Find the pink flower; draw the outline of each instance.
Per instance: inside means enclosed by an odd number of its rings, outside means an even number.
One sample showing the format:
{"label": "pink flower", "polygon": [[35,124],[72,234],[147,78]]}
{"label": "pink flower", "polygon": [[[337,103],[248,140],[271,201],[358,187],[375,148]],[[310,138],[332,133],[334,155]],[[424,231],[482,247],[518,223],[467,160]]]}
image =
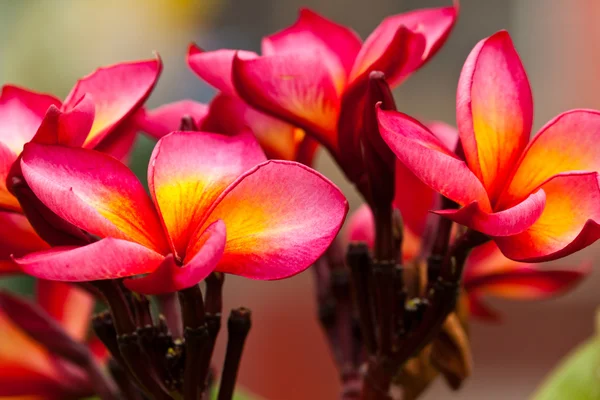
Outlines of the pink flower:
{"label": "pink flower", "polygon": [[592,110],[574,110],[563,113],[545,125],[533,139],[529,141],[533,112],[532,94],[524,69],[507,32],[502,31],[478,43],[466,62],[459,81],[457,100],[457,121],[464,157],[456,154],[441,142],[423,125],[405,114],[379,110],[379,124],[382,137],[403,164],[427,185],[462,206],[457,210],[441,210],[436,213],[489,236],[494,240],[504,255],[514,260],[532,262],[560,258],[588,246],[600,237],[600,189],[598,185],[598,171],[600,167],[600,113]]}
{"label": "pink flower", "polygon": [[200,132],[174,132],[158,141],[150,161],[148,175],[151,197],[128,168],[111,156],[92,150],[35,144],[27,144],[21,163],[22,172],[33,192],[49,209],[71,224],[101,239],[93,243],[79,247],[59,247],[25,256],[16,260],[26,273],[45,279],[71,281],[110,279],[148,274],[137,279],[129,279],[124,282],[132,290],[149,294],[175,291],[195,285],[214,270],[257,279],[280,279],[299,273],[309,266],[324,252],[338,232],[347,212],[347,202],[339,189],[317,172],[301,164],[284,161],[267,161],[256,140],[249,134],[230,136]]}

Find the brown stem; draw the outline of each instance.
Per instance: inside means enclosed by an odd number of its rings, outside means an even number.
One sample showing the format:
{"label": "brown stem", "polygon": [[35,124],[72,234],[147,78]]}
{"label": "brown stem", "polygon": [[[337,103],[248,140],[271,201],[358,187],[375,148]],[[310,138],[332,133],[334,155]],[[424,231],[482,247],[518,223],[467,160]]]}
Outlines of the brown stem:
{"label": "brown stem", "polygon": [[197,400],[201,397],[200,382],[198,378],[198,372],[201,367],[205,354],[208,342],[208,331],[206,325],[204,304],[202,293],[198,285],[179,291],[179,296],[183,319],[184,326],[185,348],[185,361],[183,386],[184,400]]}
{"label": "brown stem", "polygon": [[242,307],[232,310],[228,322],[228,340],[226,353],[219,390],[218,400],[232,400],[235,388],[239,366],[245,342],[251,326],[251,311]]}
{"label": "brown stem", "polygon": [[206,294],[205,298],[206,316],[206,323],[209,337],[205,356],[199,369],[198,374],[200,392],[205,393],[207,386],[207,380],[210,369],[210,365],[217,337],[221,327],[222,297],[222,291],[224,280],[224,273],[214,272],[206,278]]}
{"label": "brown stem", "polygon": [[180,307],[178,302],[177,293],[167,293],[156,296],[158,303],[160,312],[164,317],[168,328],[174,338],[179,338],[183,337],[183,325]]}
{"label": "brown stem", "polygon": [[368,246],[364,243],[352,243],[348,246],[347,255],[347,263],[351,271],[354,291],[354,295],[357,306],[363,342],[369,354],[375,354],[377,346],[374,328],[374,322],[373,311],[370,300],[371,263]]}

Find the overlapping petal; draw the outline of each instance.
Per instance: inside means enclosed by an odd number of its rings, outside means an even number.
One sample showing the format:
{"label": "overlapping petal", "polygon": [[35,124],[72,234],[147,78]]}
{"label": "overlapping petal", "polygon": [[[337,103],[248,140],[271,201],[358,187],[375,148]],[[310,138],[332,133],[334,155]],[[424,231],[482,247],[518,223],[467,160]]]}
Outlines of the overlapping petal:
{"label": "overlapping petal", "polygon": [[66,111],[62,111],[55,106],[51,106],[46,113],[35,135],[31,141],[35,143],[46,144],[55,144],[67,146],[78,147],[82,146],[86,139],[94,122],[95,111],[95,107],[93,102],[88,95],[84,95],[79,101]]}
{"label": "overlapping petal", "polygon": [[3,229],[0,229],[0,274],[20,271],[18,267],[11,259],[12,255],[19,257],[35,251],[45,250],[49,247],[35,232],[25,216],[19,213],[0,211],[0,225]]}
{"label": "overlapping petal", "polygon": [[394,52],[406,51],[401,47],[396,46],[400,43],[396,40],[401,36],[406,36],[412,38],[402,44],[407,44],[416,41],[420,43],[419,47],[408,53],[403,63],[390,63],[390,70],[375,69],[383,71],[390,80],[390,85],[395,85],[434,55],[447,38],[456,20],[458,12],[458,6],[448,7],[417,10],[389,17],[380,24],[366,40],[358,56],[351,75],[353,79],[361,75],[363,71],[373,70],[374,65],[381,62],[386,57],[392,56]]}
{"label": "overlapping petal", "polygon": [[508,206],[518,201],[541,185],[550,178],[561,173],[573,171],[600,171],[600,147],[598,141],[600,137],[600,112],[591,110],[572,110],[559,115],[547,124],[529,144],[515,173],[510,183],[499,201],[499,206]]}
{"label": "overlapping petal", "polygon": [[159,219],[152,203],[141,184],[130,170],[116,159],[102,153],[91,150],[34,144],[28,144],[24,150],[21,164],[22,172],[28,184],[38,198],[56,214],[70,223],[84,230],[101,237],[116,237],[135,241],[159,252],[165,252],[167,247]]}
{"label": "overlapping petal", "polygon": [[382,137],[403,164],[422,181],[433,189],[461,205],[467,205],[477,200],[481,210],[488,212],[492,210],[485,190],[481,183],[468,167],[464,161],[460,159],[452,152],[423,125],[409,116],[398,112],[378,110],[379,129]]}
{"label": "overlapping petal", "polygon": [[206,52],[193,44],[188,48],[187,61],[188,65],[198,76],[209,84],[225,94],[232,95],[236,95],[236,90],[232,81],[232,67],[234,56],[244,60],[259,57],[253,52],[224,49]]}
{"label": "overlapping petal", "polygon": [[317,51],[322,57],[322,61],[327,65],[337,86],[340,90],[345,84],[354,64],[355,59],[361,48],[361,40],[353,30],[329,20],[309,9],[301,9],[297,21],[291,26],[264,38],[262,42],[262,51],[263,55],[279,54],[290,51]]}
{"label": "overlapping petal", "polygon": [[[301,272],[314,262],[328,247],[341,228],[348,206],[343,194],[329,181],[317,172],[299,163],[272,160],[259,165],[239,178],[223,193],[203,225],[196,233],[195,237],[200,237],[206,226],[221,218],[227,227],[227,240],[224,254],[217,267],[218,271],[239,275],[255,279],[281,279]],[[193,238],[186,253],[189,258],[198,251],[197,241]]]}
{"label": "overlapping petal", "polygon": [[482,210],[477,200],[457,210],[453,209],[435,211],[435,213],[470,228],[490,236],[506,236],[518,234],[524,231],[537,221],[543,213],[546,202],[546,193],[542,190],[538,190],[523,201],[515,206],[501,211],[490,213]]}
{"label": "overlapping petal", "polygon": [[10,85],[2,86],[2,91],[0,94],[0,141],[14,154],[20,154],[25,143],[32,139],[49,107],[53,105],[57,107],[61,106],[61,101],[50,95],[35,92],[15,86]]}
{"label": "overlapping petal", "polygon": [[9,192],[6,182],[14,162],[18,157],[18,155],[10,150],[6,145],[0,142],[0,209],[4,210],[19,211],[21,208],[17,199]]}
{"label": "overlapping petal", "polygon": [[69,110],[77,103],[84,94],[89,95],[95,104],[95,117],[93,126],[85,143],[86,147],[91,148],[98,144],[117,124],[137,110],[147,98],[154,87],[162,70],[162,62],[158,57],[150,60],[122,63],[98,69],[89,75],[79,80],[67,97],[63,105],[63,110]]}
{"label": "overlapping petal", "polygon": [[37,302],[46,312],[50,316],[61,324],[64,330],[73,338],[77,341],[83,341],[86,337],[88,333],[89,322],[95,303],[94,298],[82,289],[70,284],[59,282],[40,279],[36,283],[36,296]]}
{"label": "overlapping petal", "polygon": [[172,254],[168,255],[157,269],[148,275],[140,278],[126,280],[125,285],[130,289],[136,292],[152,295],[179,291],[190,287],[197,284],[209,275],[214,270],[222,256],[225,247],[226,239],[226,227],[222,220],[217,220],[204,231],[195,245],[199,250],[195,255],[192,255],[190,260],[183,265],[178,265]]}
{"label": "overlapping petal", "polygon": [[286,53],[246,60],[236,57],[233,62],[232,79],[240,97],[253,106],[260,110],[271,114],[311,132],[318,136],[319,141],[334,152],[337,145],[337,138],[336,129],[340,103],[340,94],[327,67],[318,52],[302,52]]}
{"label": "overlapping petal", "polygon": [[186,248],[193,233],[206,216],[206,212],[227,186],[233,182],[243,173],[266,159],[257,142],[251,134],[247,133],[230,137],[224,135],[201,132],[175,132],[164,137],[157,143],[151,158],[148,176],[150,191],[161,216],[165,227],[171,239],[172,249],[179,258],[187,257]]}
{"label": "overlapping petal", "polygon": [[142,245],[126,240],[111,238],[106,238],[97,242],[81,247],[66,246],[29,254],[14,261],[28,274],[43,279],[73,282],[120,278],[152,272],[163,262],[164,256]]}
{"label": "overlapping petal", "polygon": [[191,117],[199,128],[209,111],[207,105],[193,100],[182,100],[173,103],[169,103],[152,110],[145,110],[137,116],[136,121],[137,126],[144,132],[158,139],[170,133],[180,129],[182,117],[187,116]]}
{"label": "overlapping petal", "polygon": [[494,238],[504,255],[512,259],[522,261],[543,261],[559,258],[590,245],[600,237],[600,229],[598,225],[600,218],[600,191],[597,172],[575,172],[567,174],[558,175],[550,179],[540,187],[546,194],[546,204],[543,212],[538,220],[529,228],[523,232],[514,236],[498,237]]}
{"label": "overlapping petal", "polygon": [[506,31],[501,31],[478,43],[469,56],[462,70],[457,93],[457,122],[466,159],[469,166],[483,183],[494,205],[528,142],[533,118],[533,102],[530,86],[524,69],[510,37]]}
{"label": "overlapping petal", "polygon": [[250,128],[268,157],[277,159],[296,160],[300,144],[305,137],[304,131],[283,121],[253,109],[240,99],[236,97],[221,94],[214,98],[210,105],[210,109],[201,127],[204,131],[232,134],[243,132]]}

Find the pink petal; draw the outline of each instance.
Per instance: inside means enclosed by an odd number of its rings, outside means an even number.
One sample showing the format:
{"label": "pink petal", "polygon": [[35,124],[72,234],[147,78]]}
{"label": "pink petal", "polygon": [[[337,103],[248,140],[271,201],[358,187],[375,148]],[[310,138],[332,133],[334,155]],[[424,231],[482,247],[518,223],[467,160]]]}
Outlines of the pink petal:
{"label": "pink petal", "polygon": [[514,236],[498,237],[494,239],[505,256],[518,261],[537,262],[560,258],[579,250],[595,242],[600,236],[600,191],[597,172],[573,172],[573,173],[558,175],[548,180],[541,188],[546,194],[546,205],[540,218],[529,228],[523,232]]}
{"label": "pink petal", "polygon": [[462,70],[457,93],[457,121],[463,147],[468,165],[481,180],[489,194],[492,203],[495,203],[499,195],[528,142],[531,130],[533,115],[533,104],[530,86],[524,69],[510,37],[506,31],[501,31],[478,43],[469,56]]}
{"label": "pink petal", "polygon": [[242,100],[236,97],[220,94],[211,101],[209,112],[201,127],[204,131],[224,133],[229,135],[247,131],[249,127],[254,134],[268,158],[291,160],[296,160],[300,144],[306,136],[302,130],[273,117],[255,110],[249,106]]}
{"label": "pink petal", "polygon": [[460,224],[490,236],[506,236],[518,234],[524,231],[537,221],[544,211],[546,196],[544,190],[538,190],[522,202],[513,207],[502,211],[490,213],[482,210],[476,201],[458,210],[453,209],[447,210],[433,211],[437,214],[450,219]]}
{"label": "pink petal", "polygon": [[243,173],[266,159],[259,145],[251,134],[242,134],[231,137],[223,135],[201,132],[175,132],[159,140],[152,155],[148,172],[148,180],[151,194],[172,242],[172,250],[178,258],[187,258],[186,251],[191,235],[207,215],[207,211],[224,190]]}
{"label": "pink petal", "polygon": [[[340,190],[319,173],[301,164],[287,161],[272,160],[259,165],[242,176],[223,193],[201,228],[196,233],[195,238],[204,231],[204,227],[219,219],[223,220],[227,228],[227,241],[224,254],[217,268],[218,271],[264,280],[280,279],[294,275],[308,268],[329,246],[341,228],[348,209],[348,204]],[[195,254],[198,249],[193,238],[186,254]]]}
{"label": "pink petal", "polygon": [[475,291],[480,294],[486,294],[494,296],[519,300],[528,300],[543,299],[557,296],[566,292],[572,289],[584,279],[591,271],[590,266],[586,266],[577,270],[545,270],[532,267],[509,272],[502,272],[480,276],[464,284],[467,291]]}
{"label": "pink petal", "polygon": [[94,102],[96,115],[93,126],[85,143],[86,147],[90,148],[94,147],[113,129],[124,119],[138,109],[147,99],[155,85],[162,70],[162,61],[157,57],[156,59],[122,63],[98,69],[89,75],[79,80],[67,97],[63,105],[63,110],[70,110],[84,94],[89,95]]}
{"label": "pink petal", "polygon": [[500,314],[496,311],[491,308],[475,293],[469,293],[467,297],[468,307],[470,316],[472,316],[484,321],[493,322],[499,322],[501,318]]}
{"label": "pink petal", "polygon": [[286,52],[304,51],[308,50],[320,52],[323,61],[330,70],[337,85],[344,85],[352,69],[355,59],[361,48],[361,40],[353,30],[329,20],[311,10],[304,8],[300,10],[298,19],[293,25],[263,39],[262,44],[263,55],[280,54]]}
{"label": "pink petal", "polygon": [[201,126],[203,120],[206,116],[208,112],[208,105],[192,100],[182,100],[177,102],[166,104],[155,109],[143,112],[139,116],[136,120],[136,122],[140,130],[158,139],[172,132],[179,130],[181,125],[181,121],[184,116],[191,116],[198,127]]}
{"label": "pink petal", "polygon": [[223,93],[236,96],[236,90],[232,81],[232,66],[233,60],[236,55],[241,59],[252,59],[258,57],[256,53],[247,51],[222,49],[220,50],[206,52],[193,44],[189,46],[187,57],[188,66],[203,80]]}
{"label": "pink petal", "polygon": [[7,186],[7,179],[10,173],[14,163],[17,159],[18,155],[10,150],[4,143],[0,142],[0,210],[6,210],[20,212],[21,208],[19,202],[9,190]]}
{"label": "pink petal", "polygon": [[73,285],[61,282],[51,281],[41,279],[36,281],[36,293],[37,303],[53,318],[62,325],[63,329],[76,340],[82,342],[86,337],[88,333],[90,320],[95,304],[95,299],[88,293],[84,290]]}
{"label": "pink petal", "polygon": [[505,207],[519,201],[533,191],[551,177],[565,172],[576,171],[600,171],[600,147],[597,140],[600,136],[600,112],[591,110],[573,110],[561,114],[545,125],[529,144],[511,181],[498,203],[499,207]]}
{"label": "pink petal", "polygon": [[0,274],[8,272],[15,272],[19,271],[17,265],[12,262],[11,255],[18,257],[23,256],[31,252],[44,250],[49,247],[35,232],[25,216],[18,213],[0,211],[0,246],[0,262],[2,262],[4,268],[0,268]]}
{"label": "pink petal", "polygon": [[[364,71],[377,70],[384,72],[390,81],[390,85],[396,85],[402,80],[432,57],[446,40],[457,18],[458,7],[444,7],[440,8],[423,9],[396,15],[386,18],[373,32],[366,40],[358,56],[351,75],[353,80],[360,76]],[[385,59],[403,51],[407,53],[401,63],[388,63],[388,68],[382,69],[374,66],[382,63]],[[419,45],[409,48],[411,42],[419,42]],[[405,36],[407,39],[398,41],[400,36]],[[401,43],[405,43],[405,47],[397,47]]]}
{"label": "pink petal", "polygon": [[479,276],[497,273],[508,272],[513,272],[522,269],[526,269],[530,268],[531,264],[516,262],[505,257],[502,253],[495,242],[490,241],[475,248],[470,252],[466,262],[463,274],[463,281],[466,285],[470,279],[475,278]]}
{"label": "pink petal", "polygon": [[31,141],[34,143],[47,144],[55,144],[74,147],[81,147],[85,141],[89,133],[93,123],[95,114],[94,104],[88,95],[84,95],[74,106],[67,111],[62,111],[55,106],[50,106],[35,135]]}
{"label": "pink petal", "polygon": [[119,160],[125,164],[128,164],[129,158],[137,137],[138,129],[133,118],[129,117],[103,139],[94,149],[98,151],[109,155]]}
{"label": "pink petal", "polygon": [[226,239],[226,232],[225,225],[222,220],[217,220],[206,229],[200,237],[199,250],[184,266],[178,266],[172,254],[166,257],[161,265],[153,272],[146,276],[140,278],[124,280],[125,285],[130,289],[136,292],[151,295],[174,292],[193,286],[197,284],[208,276],[214,270],[222,256],[225,247]]}
{"label": "pink petal", "polygon": [[116,279],[151,272],[159,266],[165,257],[154,251],[136,243],[120,239],[106,238],[92,244],[80,247],[65,246],[52,248],[48,250],[30,254],[15,260],[26,273],[42,279],[77,282],[107,279]]}
{"label": "pink petal", "polygon": [[454,127],[450,125],[440,121],[429,121],[424,124],[446,147],[446,148],[454,150],[459,142],[459,135],[458,130]]}
{"label": "pink petal", "polygon": [[142,185],[131,171],[124,165],[110,156],[92,150],[33,144],[28,144],[24,150],[21,165],[23,174],[31,189],[42,202],[62,219],[84,230],[101,237],[108,236],[132,240],[159,252],[166,252],[167,247],[159,219],[152,203]]}
{"label": "pink petal", "polygon": [[11,152],[18,155],[22,151],[23,145],[33,138],[44,116],[51,105],[61,107],[61,102],[53,96],[36,92],[10,85],[4,85],[0,94],[0,142],[4,143]]}
{"label": "pink petal", "polygon": [[[316,52],[304,51],[244,60],[238,57],[234,59],[232,77],[239,96],[254,108],[273,115],[310,132],[324,145],[334,152],[337,147],[337,133],[336,129],[340,103],[340,95],[330,72],[322,61],[322,57]],[[310,74],[305,73],[310,70]]]}
{"label": "pink petal", "polygon": [[404,114],[397,112],[379,110],[378,115],[380,132],[383,138],[402,163],[421,180],[431,188],[461,205],[469,204],[477,200],[482,210],[489,212],[491,209],[487,195],[481,183],[474,174],[470,171],[465,162],[461,160],[452,152],[424,126],[412,118]]}

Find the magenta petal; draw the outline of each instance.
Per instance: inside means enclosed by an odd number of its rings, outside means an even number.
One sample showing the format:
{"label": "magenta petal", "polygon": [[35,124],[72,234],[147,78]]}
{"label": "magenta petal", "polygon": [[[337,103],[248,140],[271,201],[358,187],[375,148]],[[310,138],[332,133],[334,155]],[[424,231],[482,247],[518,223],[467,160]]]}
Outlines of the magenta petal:
{"label": "magenta petal", "polygon": [[158,139],[174,131],[180,130],[182,118],[185,116],[190,116],[199,128],[208,113],[208,105],[191,100],[182,100],[177,102],[166,104],[155,109],[151,110],[146,110],[136,117],[136,123],[140,130]]}
{"label": "magenta petal", "polygon": [[237,95],[232,80],[232,68],[233,60],[236,55],[241,59],[250,59],[258,57],[258,54],[248,51],[223,49],[214,51],[205,51],[193,44],[188,49],[187,61],[188,65],[198,76],[209,84],[225,94],[232,95]]}
{"label": "magenta petal", "polygon": [[8,85],[2,87],[2,91],[0,94],[0,141],[6,145],[13,153],[18,154],[22,151],[23,145],[33,138],[44,116],[51,105],[57,107],[61,107],[61,102],[53,96],[34,92],[14,86]]}
{"label": "magenta petal", "polygon": [[298,20],[291,26],[263,39],[262,44],[262,51],[263,55],[279,54],[290,51],[307,50],[317,50],[323,57],[323,62],[329,67],[336,78],[345,81],[350,73],[357,55],[361,47],[361,40],[354,31],[349,28],[331,21],[309,9],[300,9]]}
{"label": "magenta petal", "polygon": [[523,232],[537,221],[544,210],[545,205],[546,195],[543,190],[539,190],[532,194],[525,200],[515,206],[505,210],[493,213],[489,213],[482,210],[476,201],[458,210],[446,210],[434,211],[434,213],[450,219],[460,224],[488,235],[497,237],[514,235]]}
{"label": "magenta petal", "polygon": [[111,238],[106,238],[94,243],[80,247],[56,247],[46,251],[37,252],[14,260],[25,272],[38,278],[63,281],[87,281],[107,279],[114,279],[151,272],[158,267],[164,258],[162,255],[139,244],[124,240]]}
{"label": "magenta petal", "polygon": [[62,111],[54,106],[50,106],[40,126],[31,142],[43,144],[55,144],[74,147],[81,147],[86,139],[94,122],[95,112],[95,106],[89,96],[85,95],[68,111]]}
{"label": "magenta petal", "polygon": [[213,272],[217,264],[222,257],[226,241],[226,229],[223,220],[217,220],[206,229],[199,239],[202,243],[200,249],[185,265],[181,266],[177,265],[172,254],[169,254],[155,271],[146,276],[139,278],[125,280],[124,283],[130,290],[140,293],[151,295],[174,292],[185,289],[197,284]]}
{"label": "magenta petal", "polygon": [[379,110],[378,113],[379,127],[382,137],[403,164],[422,181],[436,191],[461,205],[465,205],[477,200],[483,211],[491,211],[490,203],[483,186],[464,161],[460,159],[450,150],[431,132],[423,125],[409,116],[398,112]]}

